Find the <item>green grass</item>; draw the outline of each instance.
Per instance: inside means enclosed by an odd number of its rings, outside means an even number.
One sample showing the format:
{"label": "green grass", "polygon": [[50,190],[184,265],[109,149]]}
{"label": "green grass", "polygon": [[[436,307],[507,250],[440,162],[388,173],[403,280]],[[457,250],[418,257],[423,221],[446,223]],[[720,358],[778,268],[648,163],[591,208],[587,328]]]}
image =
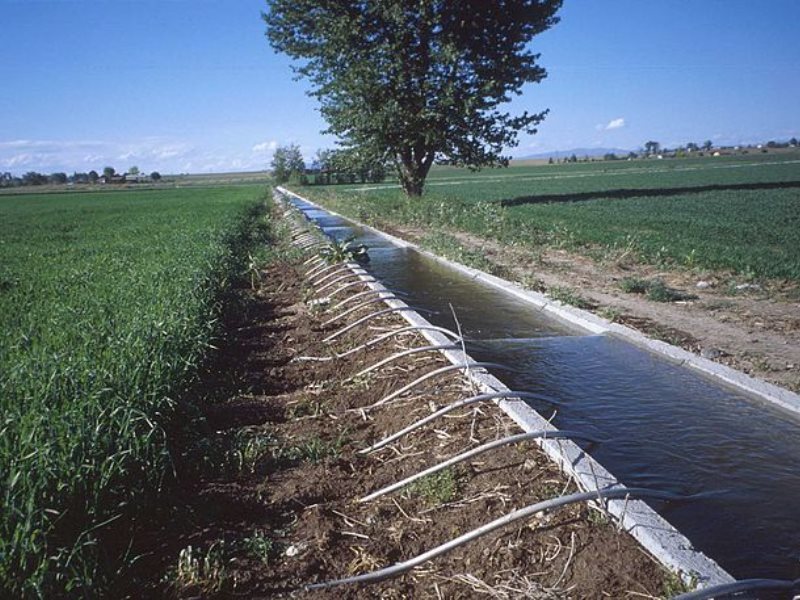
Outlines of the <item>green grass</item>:
{"label": "green grass", "polygon": [[[799,155],[724,157],[718,159],[618,162],[518,167],[477,173],[445,168],[430,179],[426,194],[421,200],[408,201],[398,190],[386,187],[362,192],[354,188],[310,187],[298,190],[338,211],[381,226],[394,223],[426,228],[450,228],[537,250],[548,247],[590,252],[596,248],[617,252],[624,250],[638,260],[658,265],[730,271],[749,277],[800,279],[800,187],[760,189],[686,190],[682,188],[713,185],[782,184],[800,182]],[[504,207],[500,201],[523,197],[541,200],[568,199],[579,194],[582,201],[538,202]],[[612,190],[628,190],[623,196]]]}
{"label": "green grass", "polygon": [[443,504],[452,501],[456,496],[459,486],[459,480],[458,473],[452,468],[448,468],[425,477],[413,483],[407,488],[405,493],[410,496],[419,496],[427,502],[433,505]]}
{"label": "green grass", "polygon": [[436,254],[475,268],[498,275],[502,274],[496,265],[485,257],[484,253],[480,251],[469,249],[459,242],[454,236],[440,232],[435,232],[424,236],[420,241],[420,245],[425,248]]}
{"label": "green grass", "polygon": [[[5,598],[96,594],[109,584],[124,552],[126,524],[150,504],[163,484],[170,462],[164,431],[175,408],[191,385],[217,331],[217,317],[222,293],[245,268],[248,251],[261,234],[263,187],[251,187],[0,197],[0,444],[0,590]],[[116,546],[104,543],[118,536]]]}

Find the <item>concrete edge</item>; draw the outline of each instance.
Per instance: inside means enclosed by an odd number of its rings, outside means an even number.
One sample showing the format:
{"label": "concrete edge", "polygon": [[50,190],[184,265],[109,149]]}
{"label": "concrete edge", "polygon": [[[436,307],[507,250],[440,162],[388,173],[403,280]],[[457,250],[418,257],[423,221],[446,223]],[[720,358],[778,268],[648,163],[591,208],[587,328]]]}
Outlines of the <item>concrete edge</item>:
{"label": "concrete edge", "polygon": [[[619,522],[621,526],[667,569],[677,574],[687,583],[703,587],[733,582],[734,578],[724,570],[711,558],[694,548],[689,540],[644,502],[639,500],[612,500],[607,503],[607,509]],[[545,440],[536,441],[549,458],[557,464],[567,476],[575,479],[581,488],[589,491],[622,485],[610,472],[569,439]],[[494,402],[525,431],[543,430],[558,431],[545,418],[521,399],[505,399]],[[483,392],[509,391],[509,387],[487,372],[473,372],[467,374]],[[416,311],[397,312],[411,325],[425,326],[431,324]],[[453,364],[472,359],[464,351],[448,350],[441,353]],[[419,331],[432,344],[447,344],[450,340],[437,331]],[[291,192],[278,188],[282,192],[294,196],[327,212],[352,222],[349,218],[326,209]],[[386,298],[385,302],[390,308],[408,307],[404,301]],[[389,291],[380,282],[366,281],[369,288],[378,291]],[[373,232],[393,242],[399,239],[365,225]],[[458,264],[469,273],[477,271]],[[405,241],[401,246],[418,248]],[[366,280],[368,276],[358,275]]]}
{"label": "concrete edge", "polygon": [[473,279],[502,290],[528,303],[564,324],[581,329],[592,334],[613,336],[627,341],[651,353],[675,363],[683,365],[702,375],[737,391],[743,392],[778,408],[795,417],[800,416],[800,395],[784,388],[756,378],[727,366],[715,362],[673,345],[651,338],[632,328],[611,322],[590,312],[551,299],[541,293],[525,289],[518,284],[439,256],[412,243],[330,210],[304,198],[293,192],[279,187],[278,189],[370,231],[402,247],[413,249],[432,260],[449,267]]}

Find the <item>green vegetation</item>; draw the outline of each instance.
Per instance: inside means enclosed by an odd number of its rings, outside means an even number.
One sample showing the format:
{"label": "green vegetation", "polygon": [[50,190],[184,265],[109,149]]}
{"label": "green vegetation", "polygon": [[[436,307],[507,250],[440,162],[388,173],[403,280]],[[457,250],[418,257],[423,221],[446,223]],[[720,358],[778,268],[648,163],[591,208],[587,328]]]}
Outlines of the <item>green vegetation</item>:
{"label": "green vegetation", "polygon": [[267,536],[265,532],[260,530],[255,530],[252,536],[243,540],[244,549],[249,556],[267,565],[276,551],[275,544],[271,538]]}
{"label": "green vegetation", "polygon": [[517,144],[519,132],[533,134],[547,112],[512,115],[502,110],[511,97],[520,93],[524,84],[539,82],[547,75],[528,46],[533,37],[557,23],[561,0],[506,0],[501,11],[491,3],[383,0],[370,4],[368,9],[357,10],[349,3],[321,3],[315,0],[268,0],[264,17],[271,46],[299,62],[295,73],[309,80],[328,128],[325,132],[337,136],[342,147],[358,156],[358,163],[393,162],[404,190],[409,196],[419,197],[434,159],[445,157],[452,164],[475,166],[506,164],[507,158],[501,153]]}
{"label": "green vegetation", "polygon": [[341,449],[347,441],[348,432],[345,430],[340,432],[336,439],[327,442],[316,436],[301,440],[293,444],[285,444],[275,449],[273,455],[276,460],[283,460],[291,462],[300,461],[305,461],[316,464],[329,457],[338,457],[341,453]]}
{"label": "green vegetation", "polygon": [[236,584],[231,580],[226,562],[226,550],[224,541],[219,541],[208,548],[205,552],[197,550],[190,545],[181,550],[174,574],[173,584],[179,591],[194,590],[206,593],[217,593]]}
{"label": "green vegetation", "polygon": [[[428,182],[429,192],[420,200],[409,202],[398,189],[388,187],[312,188],[302,192],[338,211],[380,226],[392,223],[459,230],[536,250],[546,246],[591,252],[595,248],[610,253],[624,252],[630,258],[659,265],[732,271],[750,277],[800,278],[800,165],[793,153],[784,157],[727,157],[700,159],[526,166],[475,174],[451,168],[440,169]],[[504,206],[502,201],[524,198],[526,203]]]}
{"label": "green vegetation", "polygon": [[581,309],[587,309],[595,307],[591,302],[582,297],[576,290],[568,287],[562,287],[554,286],[547,289],[547,294],[552,298],[565,304],[571,305]]}
{"label": "green vegetation", "polygon": [[369,260],[367,246],[363,244],[355,244],[353,236],[343,241],[331,239],[327,246],[321,248],[318,253],[320,257],[330,264],[340,263],[346,261],[354,261],[363,262]]}
{"label": "green vegetation", "polygon": [[462,244],[453,236],[446,233],[436,232],[427,235],[420,240],[420,245],[434,253],[480,270],[498,275],[502,275],[496,265],[485,257],[483,253],[477,250],[473,250],[466,247]]}
{"label": "green vegetation", "polygon": [[[0,509],[0,587],[3,597],[51,597],[67,595],[96,595],[109,586],[122,561],[132,518],[152,504],[171,469],[165,431],[193,382],[215,336],[221,297],[233,279],[243,275],[248,254],[265,233],[263,187],[228,188],[0,197],[0,407],[0,471],[3,482]],[[184,556],[187,569],[194,559]]]}
{"label": "green vegetation", "polygon": [[459,484],[457,472],[452,468],[448,468],[420,479],[409,486],[405,492],[409,495],[415,495],[421,497],[427,502],[434,505],[443,504],[451,501],[455,498],[458,491]]}

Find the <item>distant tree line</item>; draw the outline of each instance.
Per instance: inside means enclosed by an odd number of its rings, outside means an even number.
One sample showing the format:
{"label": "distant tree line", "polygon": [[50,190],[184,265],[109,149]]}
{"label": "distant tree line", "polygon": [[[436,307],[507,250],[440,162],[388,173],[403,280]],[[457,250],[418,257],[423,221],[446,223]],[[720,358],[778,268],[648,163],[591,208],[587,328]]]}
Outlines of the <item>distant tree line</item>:
{"label": "distant tree line", "polygon": [[385,180],[387,171],[385,162],[362,156],[355,150],[318,150],[311,165],[307,168],[298,144],[293,144],[286,146],[279,146],[275,151],[271,164],[272,175],[278,184],[288,182],[301,185],[319,185],[365,183],[377,183]]}
{"label": "distant tree line", "polygon": [[15,176],[8,172],[0,173],[0,188],[48,185],[84,184],[88,185],[100,183],[127,183],[133,181],[149,180],[157,183],[162,177],[159,172],[154,171],[147,175],[142,174],[137,166],[132,166],[125,174],[117,174],[114,167],[106,166],[100,175],[95,169],[88,172],[75,172],[71,175],[61,172],[45,174],[34,171],[29,171],[20,176]]}
{"label": "distant tree line", "polygon": [[646,141],[638,152],[632,151],[622,154],[610,152],[603,155],[602,158],[586,156],[580,158],[574,154],[560,158],[548,158],[548,164],[587,162],[598,160],[611,161],[656,158],[685,158],[693,156],[701,157],[707,154],[719,155],[746,154],[756,151],[763,153],[776,149],[787,149],[800,147],[797,137],[793,137],[785,142],[770,141],[761,144],[737,146],[715,146],[711,140],[707,140],[701,144],[692,142],[672,148],[662,146],[660,142],[653,140]]}

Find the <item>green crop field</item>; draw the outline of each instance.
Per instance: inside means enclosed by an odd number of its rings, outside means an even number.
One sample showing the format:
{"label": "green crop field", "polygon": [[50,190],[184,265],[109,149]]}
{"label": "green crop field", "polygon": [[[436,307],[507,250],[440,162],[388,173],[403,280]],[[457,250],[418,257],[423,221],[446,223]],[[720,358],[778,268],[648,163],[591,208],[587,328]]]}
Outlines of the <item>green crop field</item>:
{"label": "green crop field", "polygon": [[[92,595],[103,587],[103,563],[112,568],[119,557],[97,543],[127,530],[119,524],[135,515],[158,491],[170,463],[163,431],[178,400],[192,382],[215,334],[220,297],[233,276],[240,274],[249,249],[263,225],[264,186],[0,197],[0,476],[3,482],[0,503],[0,589],[3,597]],[[124,551],[124,537],[116,543]]]}
{"label": "green crop field", "polygon": [[800,279],[800,153],[778,155],[753,155],[678,160],[618,161],[513,167],[475,172],[443,167],[432,172],[423,199],[409,201],[391,184],[376,186],[310,186],[295,190],[346,214],[380,225],[392,223],[448,227],[507,242],[534,247],[554,246],[581,251],[626,249],[645,262],[728,271],[754,277]]}

